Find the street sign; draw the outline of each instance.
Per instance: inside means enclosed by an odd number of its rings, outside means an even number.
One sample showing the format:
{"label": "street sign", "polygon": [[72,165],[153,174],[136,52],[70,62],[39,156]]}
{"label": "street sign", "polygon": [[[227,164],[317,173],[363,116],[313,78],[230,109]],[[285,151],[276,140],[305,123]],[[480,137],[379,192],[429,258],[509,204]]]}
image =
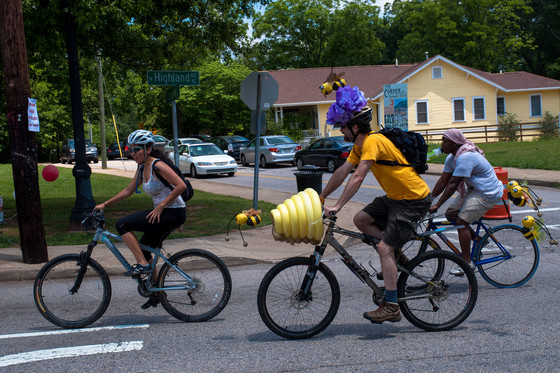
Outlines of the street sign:
{"label": "street sign", "polygon": [[[265,111],[271,108],[274,103],[278,100],[278,82],[267,72],[253,72],[242,81],[241,86],[241,98],[246,105],[252,110],[263,110]],[[260,107],[257,109],[257,92],[259,89],[258,84],[259,76],[260,74],[260,81],[261,85],[260,90]]]}
{"label": "street sign", "polygon": [[147,71],[147,84],[155,86],[197,86],[200,84],[199,73],[198,71]]}
{"label": "street sign", "polygon": [[166,91],[166,102],[169,103],[173,101],[180,97],[180,86],[177,85],[172,87]]}

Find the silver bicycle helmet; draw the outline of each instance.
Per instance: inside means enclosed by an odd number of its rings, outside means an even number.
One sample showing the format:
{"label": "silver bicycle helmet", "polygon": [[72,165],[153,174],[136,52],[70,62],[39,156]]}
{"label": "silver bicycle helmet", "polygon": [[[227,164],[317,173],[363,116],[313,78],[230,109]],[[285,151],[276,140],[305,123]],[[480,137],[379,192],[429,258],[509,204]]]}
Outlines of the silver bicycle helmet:
{"label": "silver bicycle helmet", "polygon": [[150,131],[144,130],[136,130],[129,135],[128,140],[128,144],[135,144],[142,145],[153,144],[155,143],[155,139],[153,135]]}

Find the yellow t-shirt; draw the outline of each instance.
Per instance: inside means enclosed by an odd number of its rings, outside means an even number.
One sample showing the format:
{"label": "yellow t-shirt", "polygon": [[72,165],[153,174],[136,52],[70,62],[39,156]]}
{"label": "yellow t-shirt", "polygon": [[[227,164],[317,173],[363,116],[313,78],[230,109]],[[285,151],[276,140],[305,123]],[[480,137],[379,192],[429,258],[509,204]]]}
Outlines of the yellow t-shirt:
{"label": "yellow t-shirt", "polygon": [[374,162],[370,169],[389,198],[396,200],[406,199],[407,200],[416,200],[424,198],[430,193],[430,189],[426,183],[416,172],[413,167],[403,166],[393,166],[383,165],[375,163],[376,160],[388,160],[395,161],[402,164],[409,164],[404,156],[392,142],[388,138],[381,134],[375,133],[370,133],[365,139],[361,147],[354,145],[354,146],[347,160],[356,166],[362,160],[373,160]]}

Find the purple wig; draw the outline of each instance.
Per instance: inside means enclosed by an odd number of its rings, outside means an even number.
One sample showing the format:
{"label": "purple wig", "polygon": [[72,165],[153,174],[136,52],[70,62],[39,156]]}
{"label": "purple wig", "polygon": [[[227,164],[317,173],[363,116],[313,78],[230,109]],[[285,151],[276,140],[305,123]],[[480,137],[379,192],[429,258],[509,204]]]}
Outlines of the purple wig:
{"label": "purple wig", "polygon": [[327,113],[327,124],[339,124],[343,125],[353,118],[355,112],[358,112],[368,104],[364,96],[363,92],[361,92],[357,86],[353,87],[347,85],[336,90],[336,102],[332,104]]}

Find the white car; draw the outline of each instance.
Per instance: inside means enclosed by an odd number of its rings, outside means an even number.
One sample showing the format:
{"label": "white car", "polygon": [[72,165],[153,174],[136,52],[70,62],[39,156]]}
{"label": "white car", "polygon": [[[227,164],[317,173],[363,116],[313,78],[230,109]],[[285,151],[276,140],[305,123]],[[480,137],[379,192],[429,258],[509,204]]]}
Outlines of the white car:
{"label": "white car", "polygon": [[[197,138],[178,138],[177,140],[177,144],[178,146],[183,145],[194,143],[202,143],[203,141]],[[173,152],[174,152],[174,144],[175,144],[174,140],[170,140],[164,147],[164,151],[168,153]]]}
{"label": "white car", "polygon": [[[238,166],[234,158],[226,154],[216,145],[212,143],[201,143],[193,143],[179,146],[179,168],[183,173],[187,173],[196,178],[200,175],[222,174],[225,173],[229,176],[233,176],[237,172]],[[174,159],[174,153],[170,152],[169,158]]]}

